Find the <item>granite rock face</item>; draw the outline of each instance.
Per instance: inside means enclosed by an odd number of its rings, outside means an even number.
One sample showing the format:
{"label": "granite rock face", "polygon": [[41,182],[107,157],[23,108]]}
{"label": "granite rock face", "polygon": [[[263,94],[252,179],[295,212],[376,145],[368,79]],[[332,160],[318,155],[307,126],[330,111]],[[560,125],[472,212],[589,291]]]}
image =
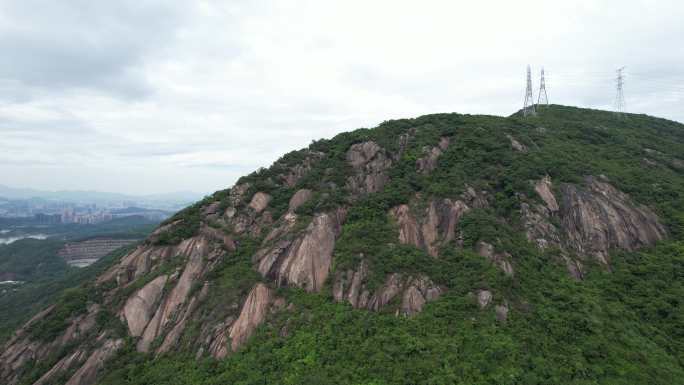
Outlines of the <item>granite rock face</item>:
{"label": "granite rock face", "polygon": [[287,168],[287,171],[279,176],[279,178],[286,186],[290,187],[294,187],[300,179],[304,177],[311,169],[315,163],[325,157],[325,154],[321,152],[307,151],[306,155],[301,163],[295,165]]}
{"label": "granite rock face", "polygon": [[263,211],[268,205],[272,198],[271,196],[265,193],[261,192],[257,192],[253,197],[249,205],[255,212],[259,213]]}
{"label": "granite rock face", "polygon": [[200,278],[207,265],[204,262],[204,256],[200,253],[192,253],[189,257],[182,273],[171,290],[157,308],[152,318],[145,328],[141,338],[138,342],[137,347],[138,351],[144,352],[148,352],[153,341],[157,338],[164,335],[164,332],[167,328],[175,326],[177,320],[182,318],[182,314],[190,309],[186,305],[189,300],[189,294],[194,282]]}
{"label": "granite rock face", "polygon": [[554,195],[552,191],[552,187],[551,178],[547,175],[535,184],[535,191],[541,198],[545,203],[548,210],[552,212],[556,212],[559,210],[559,206]]}
{"label": "granite rock face", "polygon": [[441,155],[446,151],[450,143],[450,139],[447,137],[442,137],[438,145],[431,148],[425,148],[424,150],[426,154],[420,158],[416,162],[416,167],[418,171],[423,174],[428,174],[437,168],[438,160]]}
{"label": "granite rock face", "polygon": [[613,248],[625,250],[635,250],[641,247],[651,245],[667,236],[666,230],[655,213],[645,206],[639,206],[633,203],[629,197],[605,181],[595,177],[586,177],[584,187],[568,184],[561,185],[563,200],[560,216],[563,231],[567,240],[567,246],[579,254],[593,256],[603,263],[609,264],[608,251]]}
{"label": "granite rock face", "polygon": [[385,150],[376,143],[372,141],[362,142],[351,146],[346,155],[347,162],[351,165],[354,171],[354,175],[349,177],[346,184],[353,193],[362,195],[381,191],[389,180],[387,171],[392,164],[392,160]]}
{"label": "granite rock face", "polygon": [[123,314],[128,326],[130,335],[138,338],[143,332],[154,312],[154,307],[157,303],[162,293],[162,290],[168,278],[168,275],[161,275],[150,282],[128,299],[124,305]]}
{"label": "granite rock face", "polygon": [[332,255],[336,239],[339,236],[346,212],[342,209],[333,212],[316,214],[303,233],[291,240],[285,238],[275,241],[274,245],[262,249],[254,255],[254,260],[258,271],[266,278],[271,279],[279,286],[291,285],[301,287],[310,292],[320,291],[328,275],[332,262]]}
{"label": "granite rock face", "polygon": [[268,312],[268,309],[271,304],[273,295],[271,290],[266,285],[259,283],[249,293],[238,318],[232,325],[230,329],[229,335],[231,339],[231,349],[235,351],[250,337],[253,332],[265,319]]}
{"label": "granite rock face", "polygon": [[[55,338],[47,341],[43,341],[32,338],[30,332],[32,326],[50,316],[56,310],[53,305],[35,315],[6,342],[0,354],[0,378],[3,382],[11,385],[19,382],[19,370],[26,364],[32,361],[39,361],[47,359],[55,352],[66,348],[76,343],[92,333],[95,328],[98,314],[102,307],[97,304],[90,304],[85,313],[70,319],[65,330]],[[74,355],[69,359],[61,360],[56,364],[57,368],[49,375],[45,377],[45,381],[49,384],[49,379],[67,369],[80,364],[86,356],[86,352]]]}
{"label": "granite rock face", "polygon": [[521,207],[521,214],[528,239],[536,243],[539,248],[544,249],[554,247],[560,250],[561,258],[574,278],[581,279],[583,275],[583,263],[573,256],[594,258],[609,267],[609,251],[613,249],[632,250],[651,245],[667,236],[666,230],[655,213],[647,207],[638,205],[632,201],[630,197],[617,189],[606,180],[599,177],[587,176],[582,185],[570,184],[561,184],[559,188],[560,200],[553,192],[550,178],[546,177],[535,183],[535,191],[545,204],[523,203]]}
{"label": "granite rock face", "polygon": [[74,374],[66,383],[66,385],[87,385],[94,384],[96,380],[98,372],[104,365],[106,361],[113,357],[116,352],[123,346],[124,342],[122,339],[109,339],[104,341],[104,343],[89,356],[87,360]]}
{"label": "granite rock face", "polygon": [[399,241],[403,244],[409,244],[425,250],[432,256],[438,256],[440,247],[456,239],[458,234],[458,223],[463,214],[471,209],[462,200],[440,199],[433,199],[423,213],[417,215],[413,213],[409,205],[400,205],[390,210],[390,214],[395,220],[399,227]]}
{"label": "granite rock face", "polygon": [[302,205],[306,203],[312,196],[313,192],[308,189],[300,189],[293,195],[289,202],[289,212],[293,212]]}
{"label": "granite rock face", "polygon": [[369,273],[367,264],[362,261],[357,269],[338,273],[335,278],[333,285],[333,298],[339,302],[348,302],[353,308],[379,311],[395,300],[395,298],[399,298],[399,305],[396,311],[397,315],[409,316],[421,312],[425,304],[439,298],[445,289],[435,284],[426,275],[412,276],[404,276],[398,273],[394,273],[387,276],[382,286],[371,292],[366,285],[366,279]]}

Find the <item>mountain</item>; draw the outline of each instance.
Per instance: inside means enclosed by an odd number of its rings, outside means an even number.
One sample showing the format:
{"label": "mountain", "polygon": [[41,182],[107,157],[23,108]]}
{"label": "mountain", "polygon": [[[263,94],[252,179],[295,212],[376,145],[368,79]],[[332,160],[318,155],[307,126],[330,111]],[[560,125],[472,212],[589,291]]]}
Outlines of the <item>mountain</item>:
{"label": "mountain", "polygon": [[78,190],[70,191],[49,191],[21,188],[16,188],[0,185],[0,199],[33,199],[52,200],[77,203],[101,203],[131,201],[153,205],[161,203],[167,204],[171,203],[177,205],[194,201],[198,199],[202,198],[202,194],[189,191],[184,191],[145,195],[133,195],[109,192],[91,191],[82,191]]}
{"label": "mountain", "polygon": [[684,124],[642,115],[615,113],[554,105],[542,108],[536,117],[523,118],[519,112],[509,117],[440,114],[385,122],[373,129],[360,129],[313,143],[307,148],[287,154],[272,165],[242,178],[230,189],[219,191],[171,217],[133,251],[110,263],[97,278],[65,291],[55,303],[34,316],[5,343],[0,359],[0,382],[12,384],[496,384],[676,384],[684,379]]}

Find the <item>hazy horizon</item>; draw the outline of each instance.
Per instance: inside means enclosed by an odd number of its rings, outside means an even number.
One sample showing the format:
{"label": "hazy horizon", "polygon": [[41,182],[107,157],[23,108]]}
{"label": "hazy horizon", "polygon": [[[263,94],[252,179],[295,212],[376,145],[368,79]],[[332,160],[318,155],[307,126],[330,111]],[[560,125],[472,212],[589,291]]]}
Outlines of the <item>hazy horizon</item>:
{"label": "hazy horizon", "polygon": [[550,103],[611,110],[615,95],[615,69],[625,66],[626,110],[684,122],[683,23],[684,3],[673,1],[581,1],[551,6],[542,1],[459,3],[433,0],[417,4],[398,2],[339,2],[210,1],[92,2],[86,1],[0,0],[0,48],[4,54],[0,67],[0,185],[41,190],[86,190],[141,195],[181,191],[208,193],[231,186],[238,177],[267,166],[286,152],[304,147],[314,140],[362,127],[372,127],[386,120],[443,112],[509,115],[522,108],[526,65],[531,64],[536,97],[540,70],[544,66]]}

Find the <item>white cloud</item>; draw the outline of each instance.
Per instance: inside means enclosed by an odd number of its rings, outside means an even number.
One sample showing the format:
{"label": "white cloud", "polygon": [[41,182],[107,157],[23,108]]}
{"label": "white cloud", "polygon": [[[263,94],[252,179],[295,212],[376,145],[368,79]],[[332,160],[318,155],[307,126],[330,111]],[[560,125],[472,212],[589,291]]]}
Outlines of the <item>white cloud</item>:
{"label": "white cloud", "polygon": [[547,1],[421,1],[231,1],[169,2],[12,1],[0,0],[0,48],[8,54],[0,67],[0,173],[4,184],[51,189],[94,189],[138,193],[185,190],[208,192],[231,185],[236,178],[316,139],[359,127],[369,127],[388,119],[451,111],[508,115],[521,107],[525,64],[532,63],[535,73],[543,64],[547,71],[550,102],[608,109],[612,104],[614,68],[627,64],[627,109],[683,121],[684,79],[680,65],[684,56],[680,42],[684,29],[679,20],[684,5],[674,1],[581,1],[552,4]]}

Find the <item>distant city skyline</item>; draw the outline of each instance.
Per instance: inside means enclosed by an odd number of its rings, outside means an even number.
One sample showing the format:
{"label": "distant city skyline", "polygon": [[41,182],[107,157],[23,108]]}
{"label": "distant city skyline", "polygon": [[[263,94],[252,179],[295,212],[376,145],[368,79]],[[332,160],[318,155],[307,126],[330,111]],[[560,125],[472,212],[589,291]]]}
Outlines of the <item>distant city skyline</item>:
{"label": "distant city skyline", "polygon": [[643,113],[684,122],[684,51],[682,47],[684,3],[679,1],[583,0],[552,5],[540,0],[467,2],[427,1],[419,3],[388,1],[303,2],[247,1],[214,2],[150,1],[85,2],[80,1],[0,0],[0,170],[0,185],[45,190],[88,190],[141,195],[190,190],[204,194],[229,187],[241,176],[268,165],[287,152],[305,147],[312,141],[362,127],[372,127],[386,120],[445,112],[508,115],[522,109],[525,92],[525,69],[531,64],[536,99],[542,65],[550,103],[612,110],[616,94],[616,69],[624,66],[626,112]]}
{"label": "distant city skyline", "polygon": [[68,201],[79,201],[79,200],[92,202],[102,200],[123,201],[129,199],[139,199],[144,201],[151,200],[162,200],[164,199],[177,201],[188,200],[195,200],[212,192],[184,191],[172,191],[153,194],[142,194],[95,190],[46,190],[27,187],[10,186],[0,183],[0,198],[7,198],[28,199],[34,197],[49,199],[54,199]]}

